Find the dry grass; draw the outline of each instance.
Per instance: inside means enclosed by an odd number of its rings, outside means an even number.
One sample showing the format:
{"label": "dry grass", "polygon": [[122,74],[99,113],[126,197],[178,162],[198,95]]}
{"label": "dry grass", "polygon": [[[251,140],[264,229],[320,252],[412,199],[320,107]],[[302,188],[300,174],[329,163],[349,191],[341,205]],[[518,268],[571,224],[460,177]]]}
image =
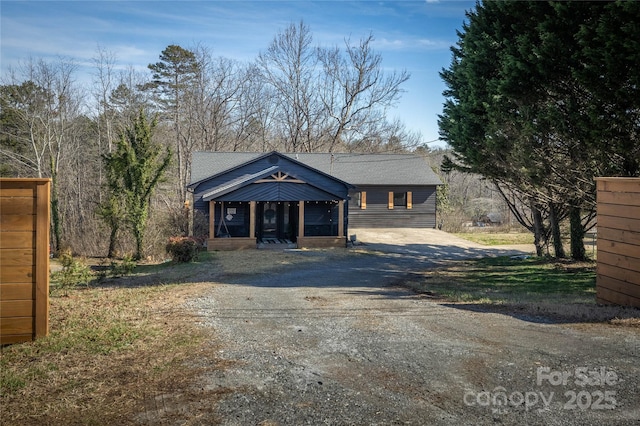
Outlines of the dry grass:
{"label": "dry grass", "polygon": [[[156,406],[156,395],[180,394],[185,403],[196,396],[190,386],[198,372],[189,361],[197,357],[206,356],[206,345],[201,331],[193,323],[189,314],[180,308],[184,300],[202,291],[202,286],[190,285],[184,287],[172,286],[158,286],[131,288],[97,288],[70,291],[67,297],[52,297],[50,303],[50,335],[31,343],[3,347],[0,361],[0,417],[4,424],[36,425],[49,424],[131,424],[139,413],[148,413],[157,420],[159,411]],[[162,417],[180,416],[180,412],[163,412]],[[198,400],[206,396],[203,392],[198,392]],[[215,395],[209,395],[213,400],[210,406],[215,406]]]}
{"label": "dry grass", "polygon": [[499,232],[491,230],[491,228],[484,228],[484,230],[479,231],[463,232],[455,233],[454,235],[467,240],[481,244],[490,246],[503,245],[525,245],[523,244],[533,245],[534,236],[530,233],[518,232]]}
{"label": "dry grass", "polygon": [[615,325],[623,326],[640,328],[640,318],[636,317],[624,318],[617,317],[611,320],[610,322]]}
{"label": "dry grass", "polygon": [[290,250],[286,251],[278,250],[256,250],[234,251],[226,251],[216,252],[212,254],[212,261],[220,270],[223,274],[251,274],[272,271],[277,269],[295,264],[300,264],[320,262],[326,261],[335,256],[342,256],[350,254],[348,250],[341,248],[334,249],[298,250]]}

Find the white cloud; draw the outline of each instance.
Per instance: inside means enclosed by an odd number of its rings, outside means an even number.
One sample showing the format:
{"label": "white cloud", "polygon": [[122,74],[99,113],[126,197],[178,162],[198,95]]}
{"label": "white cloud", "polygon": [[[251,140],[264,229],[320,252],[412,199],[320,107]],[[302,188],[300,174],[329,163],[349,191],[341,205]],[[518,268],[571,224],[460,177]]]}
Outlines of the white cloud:
{"label": "white cloud", "polygon": [[374,46],[381,51],[387,50],[392,51],[411,51],[415,50],[422,51],[431,50],[448,49],[451,44],[450,42],[443,40],[420,38],[409,36],[402,39],[398,38],[394,39],[383,38],[374,42]]}
{"label": "white cloud", "polygon": [[374,41],[374,45],[379,49],[384,50],[396,50],[406,48],[406,43],[401,40],[396,39],[394,40],[390,40],[386,38],[382,38],[382,39]]}

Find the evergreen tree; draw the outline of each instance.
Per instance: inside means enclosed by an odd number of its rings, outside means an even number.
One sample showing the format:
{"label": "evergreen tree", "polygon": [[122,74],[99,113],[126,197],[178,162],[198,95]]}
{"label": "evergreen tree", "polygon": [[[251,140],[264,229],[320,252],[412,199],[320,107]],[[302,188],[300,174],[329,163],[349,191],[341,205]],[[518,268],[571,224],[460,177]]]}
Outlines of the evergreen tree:
{"label": "evergreen tree", "polygon": [[170,163],[172,155],[169,147],[164,150],[157,144],[153,142],[153,131],[156,125],[156,120],[149,122],[143,109],[122,134],[117,144],[115,151],[103,157],[108,176],[110,196],[103,208],[108,212],[106,216],[115,219],[116,229],[110,222],[112,232],[117,232],[120,214],[123,209],[122,215],[131,228],[136,241],[136,252],[134,256],[135,261],[141,259],[143,254],[143,239],[146,228],[151,197]]}
{"label": "evergreen tree", "polygon": [[[583,238],[586,228],[595,214],[595,190],[594,177],[609,174],[638,174],[638,115],[640,98],[638,90],[637,64],[640,59],[638,51],[640,7],[639,3],[525,2],[484,2],[469,13],[453,55],[451,67],[440,74],[449,88],[445,92],[447,99],[439,122],[442,137],[454,148],[455,157],[447,166],[479,173],[498,184],[519,192],[532,201],[532,211],[548,212],[541,222],[548,223],[558,256],[563,256],[559,222],[571,216],[572,258],[581,259],[585,257]],[[532,227],[543,233],[545,225]]]}
{"label": "evergreen tree", "polygon": [[191,143],[189,134],[182,130],[184,107],[184,100],[198,74],[200,67],[194,52],[177,45],[170,45],[161,52],[159,57],[160,61],[147,66],[153,73],[152,82],[145,87],[155,91],[158,96],[157,101],[166,118],[172,121],[175,135],[175,143],[177,156],[178,176],[177,186],[176,190],[181,200],[186,201],[186,188],[189,178],[189,164],[191,152],[187,149]]}

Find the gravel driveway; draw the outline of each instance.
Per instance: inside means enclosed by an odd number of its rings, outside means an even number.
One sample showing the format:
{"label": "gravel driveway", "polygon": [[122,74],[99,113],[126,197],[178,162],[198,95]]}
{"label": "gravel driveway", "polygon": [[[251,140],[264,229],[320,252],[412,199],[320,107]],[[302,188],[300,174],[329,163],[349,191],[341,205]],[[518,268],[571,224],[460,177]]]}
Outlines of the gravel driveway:
{"label": "gravel driveway", "polygon": [[[278,273],[225,276],[202,297],[189,302],[211,333],[219,361],[202,378],[202,388],[221,391],[216,420],[226,425],[391,425],[466,424],[615,425],[640,424],[640,404],[637,391],[640,380],[640,333],[637,329],[598,324],[557,324],[496,313],[474,312],[459,305],[435,303],[395,285],[409,274],[448,260],[517,252],[520,247],[491,249],[459,240],[438,231],[401,234],[379,232],[377,237],[361,232],[357,237],[367,245],[332,257],[330,261],[281,268]],[[314,251],[299,251],[300,256],[314,256]]]}

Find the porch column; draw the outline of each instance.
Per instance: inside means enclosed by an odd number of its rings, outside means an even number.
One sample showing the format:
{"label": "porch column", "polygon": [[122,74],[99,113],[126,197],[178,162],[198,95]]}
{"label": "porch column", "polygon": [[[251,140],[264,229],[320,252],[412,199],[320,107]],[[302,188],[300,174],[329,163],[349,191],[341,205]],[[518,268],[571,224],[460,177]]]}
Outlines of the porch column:
{"label": "porch column", "polygon": [[211,200],[209,203],[209,239],[213,239],[215,235],[215,201]]}
{"label": "porch column", "polygon": [[249,237],[254,239],[255,235],[256,213],[256,201],[250,201],[250,210]]}
{"label": "porch column", "polygon": [[340,200],[338,203],[339,214],[338,217],[338,237],[344,237],[344,200]]}
{"label": "porch column", "polygon": [[299,204],[299,209],[298,228],[298,237],[304,237],[304,201],[300,201]]}

